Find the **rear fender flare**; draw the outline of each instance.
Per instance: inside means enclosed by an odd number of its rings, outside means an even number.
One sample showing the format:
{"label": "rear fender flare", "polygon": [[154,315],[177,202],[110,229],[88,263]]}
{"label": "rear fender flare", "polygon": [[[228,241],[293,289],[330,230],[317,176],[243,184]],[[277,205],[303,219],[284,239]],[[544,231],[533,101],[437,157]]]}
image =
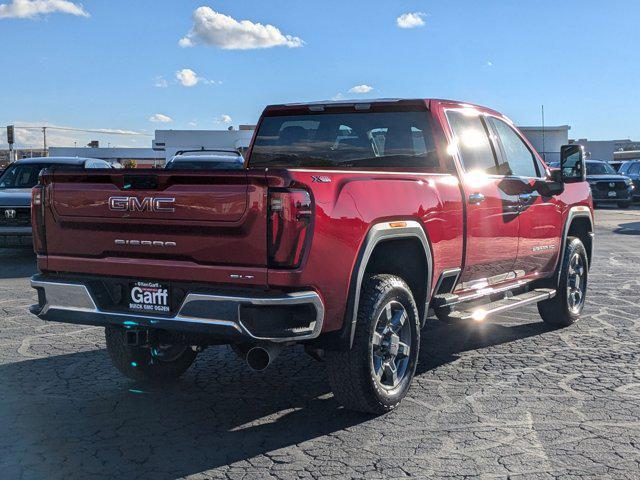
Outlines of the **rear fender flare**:
{"label": "rear fender flare", "polygon": [[391,226],[392,222],[384,222],[375,224],[370,228],[360,249],[351,278],[343,331],[343,340],[348,342],[348,349],[352,347],[355,333],[355,329],[362,285],[367,267],[372,254],[376,246],[383,241],[392,239],[411,238],[417,238],[423,247],[427,264],[427,280],[424,310],[425,316],[428,308],[433,277],[433,261],[431,249],[426,233],[418,222],[413,220],[407,221],[403,220],[398,222],[404,223],[404,226]]}

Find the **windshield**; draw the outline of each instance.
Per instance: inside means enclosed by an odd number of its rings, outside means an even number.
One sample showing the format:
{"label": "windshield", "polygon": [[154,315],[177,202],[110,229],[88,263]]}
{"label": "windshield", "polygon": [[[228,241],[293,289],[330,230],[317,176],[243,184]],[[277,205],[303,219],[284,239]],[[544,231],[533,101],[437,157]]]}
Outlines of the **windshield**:
{"label": "windshield", "polygon": [[261,122],[252,151],[250,161],[251,166],[280,167],[413,167],[436,169],[439,165],[428,115],[423,111],[398,111],[393,112],[321,113],[265,117]]}
{"label": "windshield", "polygon": [[587,175],[601,175],[618,174],[613,167],[606,163],[600,162],[587,162],[586,165]]}
{"label": "windshield", "polygon": [[0,189],[16,188],[23,189],[29,189],[34,187],[38,182],[38,176],[40,171],[48,165],[45,164],[13,164],[7,168],[0,178]]}

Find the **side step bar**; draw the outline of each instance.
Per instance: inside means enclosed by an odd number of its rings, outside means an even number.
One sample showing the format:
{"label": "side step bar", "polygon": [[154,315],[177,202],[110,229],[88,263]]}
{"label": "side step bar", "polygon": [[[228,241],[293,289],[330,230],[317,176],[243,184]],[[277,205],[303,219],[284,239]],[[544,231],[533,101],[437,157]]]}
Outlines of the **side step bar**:
{"label": "side step bar", "polygon": [[487,287],[462,295],[450,293],[435,295],[432,300],[432,306],[435,308],[439,308],[446,307],[477,300],[493,295],[518,289],[526,285],[530,281],[517,281],[517,282],[497,287]]}
{"label": "side step bar", "polygon": [[458,321],[463,320],[471,320],[480,322],[489,316],[552,298],[556,295],[556,289],[540,288],[517,295],[504,298],[494,302],[479,306],[469,310],[453,311],[447,316],[452,320]]}

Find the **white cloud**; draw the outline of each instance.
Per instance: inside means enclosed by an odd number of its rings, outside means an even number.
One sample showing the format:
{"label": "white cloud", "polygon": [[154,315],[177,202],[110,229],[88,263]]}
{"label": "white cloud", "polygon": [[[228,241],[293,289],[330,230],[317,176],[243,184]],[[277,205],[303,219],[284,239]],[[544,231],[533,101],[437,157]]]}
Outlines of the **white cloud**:
{"label": "white cloud", "polygon": [[353,87],[349,90],[349,93],[365,94],[370,92],[374,89],[373,88],[372,86],[365,84],[361,84],[363,85],[357,85]]}
{"label": "white cloud", "polygon": [[411,12],[400,15],[396,20],[397,26],[404,29],[422,27],[426,24],[423,18],[427,15],[423,12]]}
{"label": "white cloud", "polygon": [[36,17],[53,13],[61,13],[85,17],[90,17],[89,13],[85,11],[82,5],[66,0],[13,0],[9,3],[0,4],[0,19],[5,18],[11,18],[32,19]]}
{"label": "white cloud", "polygon": [[343,94],[339,92],[333,98],[332,96],[332,100],[337,101],[345,99]]}
{"label": "white cloud", "polygon": [[486,61],[485,66],[488,67],[493,67],[493,62],[491,61]]}
{"label": "white cloud", "polygon": [[197,122],[195,121],[190,121],[189,123],[188,121],[188,126],[193,127],[197,127]]}
{"label": "white cloud", "polygon": [[200,79],[196,73],[190,69],[186,68],[176,72],[175,75],[176,78],[181,85],[185,87],[192,87],[198,84]]}
{"label": "white cloud", "polygon": [[279,46],[286,46],[292,48],[300,47],[305,43],[298,37],[283,34],[277,27],[269,24],[265,25],[247,20],[239,21],[229,16],[217,12],[207,6],[201,6],[193,12],[193,26],[189,33],[178,42],[181,47],[191,47],[198,44],[211,45],[230,50],[238,50],[268,48]]}
{"label": "white cloud", "polygon": [[166,123],[171,122],[174,120],[172,118],[166,115],[158,113],[157,113],[149,117],[149,121],[155,123]]}
{"label": "white cloud", "polygon": [[214,85],[215,83],[221,84],[221,81],[210,80],[204,77],[200,76],[194,71],[190,69],[186,68],[178,71],[174,74],[177,80],[182,86],[187,87],[192,87],[198,84]]}
{"label": "white cloud", "polygon": [[232,118],[230,115],[224,114],[214,119],[214,123],[218,124],[222,123],[227,124],[232,122]]}
{"label": "white cloud", "polygon": [[154,86],[158,88],[166,88],[168,87],[168,83],[166,79],[162,76],[156,76],[154,80]]}

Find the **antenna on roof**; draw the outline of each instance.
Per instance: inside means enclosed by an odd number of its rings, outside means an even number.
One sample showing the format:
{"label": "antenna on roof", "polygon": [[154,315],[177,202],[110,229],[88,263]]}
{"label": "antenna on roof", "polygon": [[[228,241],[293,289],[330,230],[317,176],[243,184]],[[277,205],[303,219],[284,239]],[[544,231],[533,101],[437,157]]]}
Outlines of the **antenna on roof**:
{"label": "antenna on roof", "polygon": [[545,122],[544,105],[541,106],[542,124],[542,151],[543,159],[546,163],[546,158],[545,137]]}

